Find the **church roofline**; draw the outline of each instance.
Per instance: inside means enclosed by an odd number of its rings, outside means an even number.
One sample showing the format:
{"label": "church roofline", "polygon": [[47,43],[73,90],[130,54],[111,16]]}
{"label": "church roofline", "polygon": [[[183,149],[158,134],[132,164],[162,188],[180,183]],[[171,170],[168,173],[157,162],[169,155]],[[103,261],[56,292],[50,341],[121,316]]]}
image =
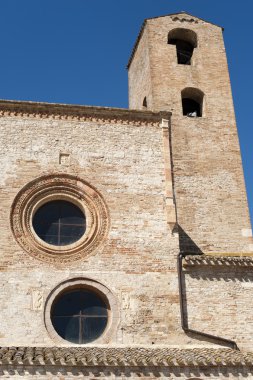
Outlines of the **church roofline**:
{"label": "church roofline", "polygon": [[99,122],[117,124],[115,123],[123,124],[146,125],[146,124],[157,125],[161,122],[162,119],[170,119],[171,115],[171,112],[154,112],[146,110],[134,110],[119,108],[104,107],[67,104],[48,103],[40,102],[20,101],[0,100],[0,117],[9,116],[14,117],[43,118],[41,119],[50,118],[60,120],[87,121],[94,122]]}
{"label": "church roofline", "polygon": [[206,20],[193,15],[187,12],[183,11],[175,13],[174,13],[158,16],[153,17],[144,19],[143,23],[142,24],[138,35],[135,41],[129,60],[127,64],[127,68],[128,70],[130,66],[136,51],[140,40],[142,36],[144,29],[148,20],[150,20],[167,17],[170,16],[174,16],[182,14],[186,14],[187,15],[203,21],[207,23],[211,24],[220,28],[224,31],[224,29],[223,27],[211,22],[207,21]]}
{"label": "church roofline", "polygon": [[205,368],[225,366],[235,367],[242,366],[252,367],[253,363],[253,352],[242,352],[225,348],[212,348],[208,347],[188,348],[183,349],[163,346],[151,347],[147,346],[111,347],[0,347],[0,366],[46,366],[95,367],[99,366],[112,367],[169,367],[198,367]]}

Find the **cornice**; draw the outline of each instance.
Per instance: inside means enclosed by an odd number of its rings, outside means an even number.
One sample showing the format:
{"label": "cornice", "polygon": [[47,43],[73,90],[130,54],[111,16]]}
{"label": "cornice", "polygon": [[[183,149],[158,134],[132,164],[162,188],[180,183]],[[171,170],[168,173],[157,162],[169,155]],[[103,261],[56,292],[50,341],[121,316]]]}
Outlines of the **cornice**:
{"label": "cornice", "polygon": [[202,254],[204,255],[188,255],[184,257],[184,263],[183,261],[184,266],[190,267],[201,266],[213,266],[246,267],[253,267],[253,257],[247,256],[236,257],[234,256],[224,256],[208,255]]}
{"label": "cornice", "polygon": [[157,112],[133,110],[117,108],[101,107],[97,107],[77,105],[46,103],[33,102],[0,100],[0,117],[16,117],[31,118],[78,121],[84,121],[114,124],[128,124],[140,126],[143,125],[151,125],[158,126],[162,119],[170,119],[171,113],[169,112]]}
{"label": "cornice", "polygon": [[53,366],[96,366],[114,366],[126,367],[130,366],[147,367],[198,367],[207,368],[221,366],[230,366],[234,367],[241,366],[253,366],[253,353],[245,353],[229,349],[196,348],[190,349],[164,348],[128,347],[121,348],[117,347],[112,348],[108,347],[80,347],[65,348],[51,347],[0,347],[0,366],[10,365],[17,366],[27,365],[42,366],[46,365]]}

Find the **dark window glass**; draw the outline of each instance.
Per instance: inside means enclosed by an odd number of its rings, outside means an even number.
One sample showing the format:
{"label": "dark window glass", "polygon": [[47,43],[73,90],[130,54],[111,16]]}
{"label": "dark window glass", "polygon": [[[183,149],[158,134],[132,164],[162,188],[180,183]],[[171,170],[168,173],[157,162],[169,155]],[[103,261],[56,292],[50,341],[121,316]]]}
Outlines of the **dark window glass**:
{"label": "dark window glass", "polygon": [[33,227],[36,233],[41,239],[50,244],[61,246],[73,243],[80,239],[84,234],[86,227],[86,221],[83,212],[75,205],[67,201],[58,200],[49,202],[40,207],[36,212],[33,219]]}
{"label": "dark window glass", "polygon": [[107,322],[107,318],[105,317],[94,317],[92,318],[85,318],[83,319],[82,328],[82,333],[83,339],[82,343],[87,343],[91,342],[99,337],[103,332],[106,326]]}
{"label": "dark window glass", "polygon": [[72,342],[78,344],[79,342],[79,319],[76,317],[52,317],[52,322],[58,334],[64,339]]}
{"label": "dark window glass", "polygon": [[74,343],[82,344],[91,342],[99,337],[105,329],[107,324],[108,314],[107,308],[105,303],[97,294],[85,289],[74,289],[60,296],[53,305],[51,312],[51,317],[52,323],[57,333],[64,339]]}

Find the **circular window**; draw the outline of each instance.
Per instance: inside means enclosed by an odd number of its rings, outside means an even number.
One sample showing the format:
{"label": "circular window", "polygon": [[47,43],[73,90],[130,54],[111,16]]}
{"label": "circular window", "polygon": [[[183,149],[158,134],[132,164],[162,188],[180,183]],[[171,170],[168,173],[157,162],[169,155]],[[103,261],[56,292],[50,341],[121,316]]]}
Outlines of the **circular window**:
{"label": "circular window", "polygon": [[64,339],[73,343],[80,344],[88,343],[94,341],[102,335],[107,325],[108,315],[107,307],[104,301],[97,294],[90,290],[80,288],[82,289],[74,289],[63,294],[53,303],[51,311],[51,318],[52,324],[58,335],[59,335]]}
{"label": "circular window", "polygon": [[109,215],[107,207],[101,194],[92,186],[80,178],[64,174],[55,175],[41,177],[27,184],[17,195],[13,203],[11,211],[11,226],[15,238],[22,248],[31,255],[39,259],[52,263],[62,263],[73,262],[73,260],[79,260],[91,254],[95,254],[97,249],[105,239],[108,233],[109,227]]}
{"label": "circular window", "polygon": [[119,312],[116,297],[108,287],[94,279],[88,278],[71,278],[57,285],[49,294],[45,302],[44,317],[45,326],[49,335],[55,344],[59,345],[74,344],[84,344],[96,341],[96,343],[103,344],[111,342],[113,336],[116,337],[119,320]]}
{"label": "circular window", "polygon": [[62,200],[55,200],[47,203],[41,206],[36,212],[32,220],[33,227],[37,235],[46,243],[58,246],[68,245],[77,241],[82,237],[85,232],[86,226],[86,220],[82,211],[75,204]]}

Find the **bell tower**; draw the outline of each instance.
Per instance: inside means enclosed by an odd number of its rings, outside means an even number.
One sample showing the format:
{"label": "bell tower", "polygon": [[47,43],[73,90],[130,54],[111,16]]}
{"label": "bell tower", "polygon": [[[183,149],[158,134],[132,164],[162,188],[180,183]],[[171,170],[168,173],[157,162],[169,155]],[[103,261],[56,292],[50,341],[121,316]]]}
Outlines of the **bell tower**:
{"label": "bell tower", "polygon": [[136,43],[129,65],[130,109],[0,100],[0,217],[2,221],[0,239],[0,378],[36,380],[55,379],[114,380],[158,379],[253,379],[253,312],[252,303],[253,281],[253,245],[228,71],[221,28],[185,13],[180,13],[146,20]]}
{"label": "bell tower", "polygon": [[145,20],[129,61],[129,109],[145,109],[155,111],[171,111],[171,144],[175,199],[179,229],[181,233],[181,247],[183,251],[192,252],[199,251],[207,254],[249,252],[253,250],[249,215],[233,103],[222,28],[186,13],[179,13]]}

